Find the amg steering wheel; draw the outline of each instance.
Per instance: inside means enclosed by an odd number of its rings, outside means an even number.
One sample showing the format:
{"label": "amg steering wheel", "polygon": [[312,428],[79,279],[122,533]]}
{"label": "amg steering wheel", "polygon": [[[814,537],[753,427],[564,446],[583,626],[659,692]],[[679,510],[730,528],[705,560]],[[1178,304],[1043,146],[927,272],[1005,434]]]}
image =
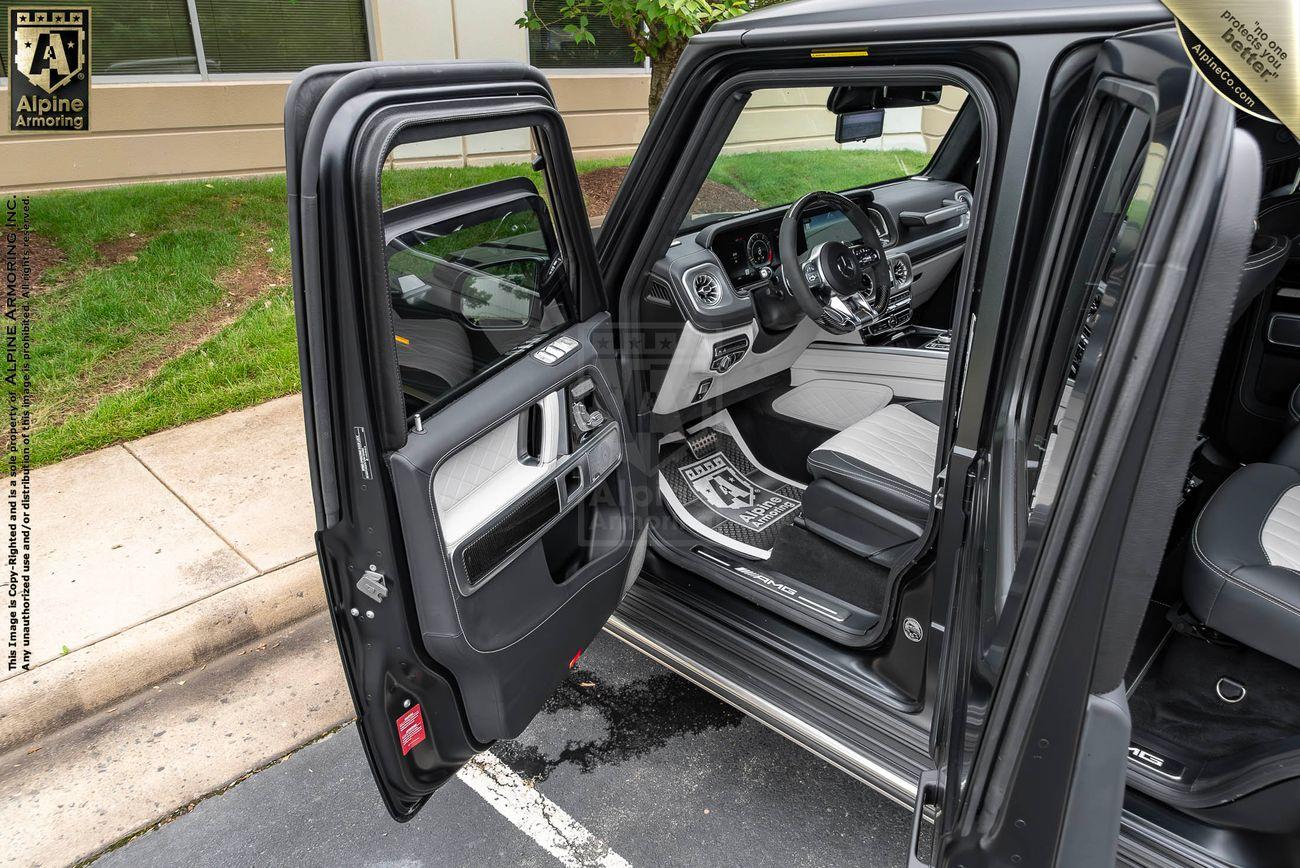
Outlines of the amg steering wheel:
{"label": "amg steering wheel", "polygon": [[[887,306],[891,277],[890,269],[879,237],[863,209],[844,195],[826,191],[816,191],[803,196],[788,209],[780,227],[778,244],[784,282],[805,313],[828,332],[846,334],[860,329],[877,319]],[[801,257],[798,252],[804,213],[817,205],[841,212],[853,226],[860,238],[856,241],[829,241],[816,244]]]}

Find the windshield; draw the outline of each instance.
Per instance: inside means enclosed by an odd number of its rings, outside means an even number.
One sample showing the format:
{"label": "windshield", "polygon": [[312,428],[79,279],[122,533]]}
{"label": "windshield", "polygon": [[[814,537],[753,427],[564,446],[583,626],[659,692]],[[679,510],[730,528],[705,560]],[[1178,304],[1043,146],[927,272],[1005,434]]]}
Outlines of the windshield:
{"label": "windshield", "polygon": [[738,118],[682,223],[684,231],[727,217],[791,203],[803,195],[814,190],[842,191],[914,175],[924,169],[952,122],[966,95],[960,89],[944,86],[942,100],[936,105],[884,109],[880,136],[857,141],[836,143],[836,115],[826,108],[830,87],[810,88],[772,88],[755,91]]}

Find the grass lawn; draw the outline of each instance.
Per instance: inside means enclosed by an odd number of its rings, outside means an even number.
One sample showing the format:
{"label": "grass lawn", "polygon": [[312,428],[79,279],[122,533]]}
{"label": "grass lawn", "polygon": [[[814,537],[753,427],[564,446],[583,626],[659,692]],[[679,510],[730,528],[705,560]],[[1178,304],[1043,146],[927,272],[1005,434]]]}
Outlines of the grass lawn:
{"label": "grass lawn", "polygon": [[[40,194],[33,198],[33,230],[47,242],[52,262],[32,299],[33,463],[39,465],[293,392],[299,385],[292,302],[284,178],[198,181]],[[839,189],[919,171],[927,157],[915,152],[805,151],[723,156],[709,176],[765,206],[783,204],[812,189]],[[482,167],[413,169],[384,173],[384,199],[387,206],[520,174],[521,164]],[[626,164],[626,160],[579,161],[580,173]]]}
{"label": "grass lawn", "polygon": [[874,151],[854,149],[757,152],[720,156],[708,175],[710,179],[740,191],[765,208],[790,203],[805,193],[815,190],[836,191],[915,174],[927,165],[930,156],[922,152],[900,150]]}

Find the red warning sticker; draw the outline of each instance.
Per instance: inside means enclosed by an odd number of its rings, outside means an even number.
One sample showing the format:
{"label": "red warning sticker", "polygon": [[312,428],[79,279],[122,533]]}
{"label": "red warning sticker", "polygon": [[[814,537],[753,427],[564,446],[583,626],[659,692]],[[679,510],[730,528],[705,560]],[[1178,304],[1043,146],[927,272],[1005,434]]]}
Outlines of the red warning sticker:
{"label": "red warning sticker", "polygon": [[403,756],[407,755],[410,750],[425,740],[426,736],[425,728],[420,705],[416,704],[397,718],[396,727]]}

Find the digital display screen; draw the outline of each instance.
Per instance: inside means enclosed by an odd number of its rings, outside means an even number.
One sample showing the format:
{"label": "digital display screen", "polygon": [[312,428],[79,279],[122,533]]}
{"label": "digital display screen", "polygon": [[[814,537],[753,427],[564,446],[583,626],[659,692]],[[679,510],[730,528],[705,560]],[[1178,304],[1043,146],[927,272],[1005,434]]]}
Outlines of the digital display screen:
{"label": "digital display screen", "polygon": [[883,135],[884,109],[874,109],[837,115],[836,130],[836,141],[842,143],[847,142],[862,141],[878,138]]}

